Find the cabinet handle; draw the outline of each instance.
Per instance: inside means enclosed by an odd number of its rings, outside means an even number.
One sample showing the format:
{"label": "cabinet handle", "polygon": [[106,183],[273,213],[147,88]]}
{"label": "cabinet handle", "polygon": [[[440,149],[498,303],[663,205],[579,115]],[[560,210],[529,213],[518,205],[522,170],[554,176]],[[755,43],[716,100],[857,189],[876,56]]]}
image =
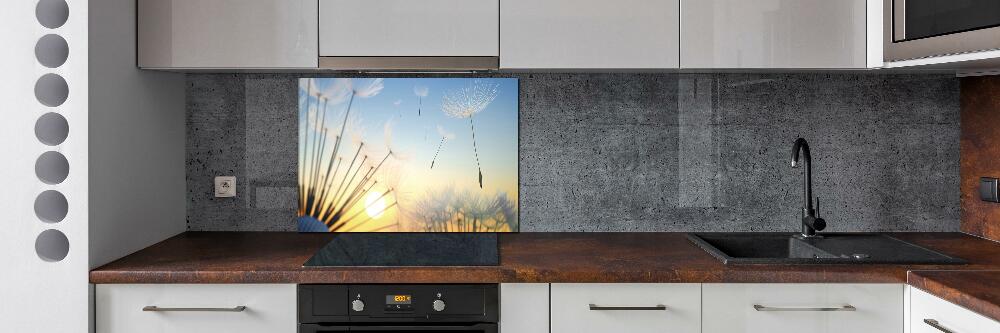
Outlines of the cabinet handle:
{"label": "cabinet handle", "polygon": [[937,320],[931,319],[924,319],[923,322],[928,325],[942,332],[949,333],[955,333],[955,332],[948,329],[940,325],[940,324]]}
{"label": "cabinet handle", "polygon": [[855,311],[857,310],[854,306],[850,305],[846,305],[839,307],[770,307],[756,304],[753,306],[756,311],[782,311],[786,312],[791,311],[805,311],[809,312],[826,311]]}
{"label": "cabinet handle", "polygon": [[154,306],[146,306],[142,308],[142,311],[151,312],[242,312],[246,310],[247,306],[237,306],[230,308],[169,308]]}
{"label": "cabinet handle", "polygon": [[600,306],[593,304],[589,304],[589,309],[593,311],[616,311],[629,310],[633,311],[638,310],[638,311],[661,310],[667,310],[667,307],[665,305],[645,306]]}

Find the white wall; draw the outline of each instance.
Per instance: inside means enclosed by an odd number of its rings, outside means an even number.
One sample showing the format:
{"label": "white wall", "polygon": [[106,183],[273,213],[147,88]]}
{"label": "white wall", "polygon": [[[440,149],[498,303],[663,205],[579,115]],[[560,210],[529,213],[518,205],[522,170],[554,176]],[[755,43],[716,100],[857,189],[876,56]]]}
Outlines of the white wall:
{"label": "white wall", "polygon": [[[185,230],[184,145],[184,91],[182,75],[138,71],[135,66],[135,10],[133,1],[99,0],[67,0],[68,18],[61,26],[45,27],[35,17],[38,0],[5,2],[0,15],[0,74],[0,210],[0,268],[0,332],[87,332],[92,315],[88,270]],[[35,58],[36,41],[49,33],[65,38],[69,51],[65,62],[48,68]],[[46,73],[65,78],[68,96],[64,102],[47,106],[35,99],[35,82]],[[67,198],[65,219],[46,223],[35,213],[35,202],[41,192],[58,191]],[[57,113],[66,119],[69,129],[65,141],[44,143],[35,136],[36,121],[45,113]],[[36,160],[45,152],[61,153],[70,166],[64,180],[45,182],[36,175]],[[69,247],[65,257],[45,260],[36,252],[36,240],[42,232],[51,229],[66,236]]]}
{"label": "white wall", "polygon": [[[35,18],[36,0],[4,1],[0,16],[0,103],[0,220],[0,332],[85,332],[88,324],[88,220],[87,207],[88,97],[87,90],[88,58],[87,0],[68,0],[69,16],[65,24],[53,29],[43,27]],[[58,34],[67,41],[69,52],[66,62],[54,69],[41,66],[34,56],[35,43],[45,34]],[[35,99],[34,88],[37,79],[48,72],[65,78],[69,93],[65,102],[55,107],[45,106]],[[68,200],[67,216],[57,223],[42,222],[34,212],[34,202],[39,193],[46,190],[60,191]],[[36,138],[34,128],[36,121],[47,112],[60,113],[68,122],[69,134],[66,140],[54,146],[48,146]],[[36,159],[47,150],[63,154],[70,165],[65,180],[54,184],[43,183],[35,174]],[[59,261],[44,261],[35,252],[36,238],[46,229],[53,229],[65,235],[68,240],[68,254]]]}
{"label": "white wall", "polygon": [[184,231],[186,227],[185,146],[185,107],[183,74],[138,70],[136,66],[135,1],[105,0],[90,0],[90,105],[90,148],[89,152],[90,174],[90,267],[95,268]]}

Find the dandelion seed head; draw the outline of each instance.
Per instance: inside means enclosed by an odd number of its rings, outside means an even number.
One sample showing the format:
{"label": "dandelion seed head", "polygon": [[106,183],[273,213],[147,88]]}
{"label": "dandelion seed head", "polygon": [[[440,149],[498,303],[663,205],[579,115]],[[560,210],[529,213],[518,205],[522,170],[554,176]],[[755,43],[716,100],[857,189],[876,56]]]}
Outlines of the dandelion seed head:
{"label": "dandelion seed head", "polygon": [[300,80],[300,90],[304,95],[317,101],[329,105],[337,105],[343,103],[350,97],[351,89],[351,79],[342,79],[324,80],[312,78],[306,79],[304,78]]}
{"label": "dandelion seed head", "polygon": [[400,147],[394,146],[394,141],[396,118],[389,118],[383,125],[383,132],[384,150],[377,150],[375,154],[377,156],[391,155],[392,159],[401,160],[405,160],[409,158],[410,154]]}
{"label": "dandelion seed head", "polygon": [[441,125],[437,125],[437,131],[438,133],[442,138],[450,140],[455,138],[455,133],[447,132]]}
{"label": "dandelion seed head", "polygon": [[468,118],[482,111],[497,97],[499,85],[479,80],[475,80],[471,85],[458,89],[449,90],[445,94],[442,100],[442,111],[447,115],[454,118]]}
{"label": "dandelion seed head", "polygon": [[426,86],[414,86],[413,89],[415,95],[419,97],[427,97],[429,93],[429,88]]}
{"label": "dandelion seed head", "polygon": [[393,143],[393,118],[391,118],[385,122],[383,126],[384,141],[386,148],[391,150]]}
{"label": "dandelion seed head", "polygon": [[384,83],[382,78],[375,78],[373,79],[355,79],[353,83],[354,88],[353,89],[355,95],[361,98],[368,98],[373,97],[379,94],[384,88]]}
{"label": "dandelion seed head", "polygon": [[350,139],[353,145],[356,146],[363,144],[363,141],[365,136],[366,130],[362,124],[362,120],[358,117],[353,115],[346,119],[346,123],[344,126],[345,136]]}

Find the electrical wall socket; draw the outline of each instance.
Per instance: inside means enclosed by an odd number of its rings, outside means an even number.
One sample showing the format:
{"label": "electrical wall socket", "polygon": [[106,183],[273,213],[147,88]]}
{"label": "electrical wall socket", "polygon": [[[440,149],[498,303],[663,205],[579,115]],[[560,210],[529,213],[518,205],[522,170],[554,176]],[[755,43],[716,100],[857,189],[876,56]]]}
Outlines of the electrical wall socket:
{"label": "electrical wall socket", "polygon": [[215,189],[215,197],[219,198],[228,197],[236,197],[236,177],[232,176],[219,176],[214,179]]}

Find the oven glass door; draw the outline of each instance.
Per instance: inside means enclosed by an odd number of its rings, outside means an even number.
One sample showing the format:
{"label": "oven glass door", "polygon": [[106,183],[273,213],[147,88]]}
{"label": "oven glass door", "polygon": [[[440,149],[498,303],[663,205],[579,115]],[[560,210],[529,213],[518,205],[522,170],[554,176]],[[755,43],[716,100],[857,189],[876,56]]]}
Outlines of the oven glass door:
{"label": "oven glass door", "polygon": [[895,29],[893,37],[895,41],[908,41],[1000,26],[1000,0],[893,0],[893,13]]}
{"label": "oven glass door", "polygon": [[481,323],[483,324],[463,325],[415,325],[411,326],[391,325],[359,326],[326,326],[307,324],[301,324],[299,333],[343,332],[389,333],[404,332],[411,333],[415,332],[430,333],[498,333],[497,325],[493,324]]}

